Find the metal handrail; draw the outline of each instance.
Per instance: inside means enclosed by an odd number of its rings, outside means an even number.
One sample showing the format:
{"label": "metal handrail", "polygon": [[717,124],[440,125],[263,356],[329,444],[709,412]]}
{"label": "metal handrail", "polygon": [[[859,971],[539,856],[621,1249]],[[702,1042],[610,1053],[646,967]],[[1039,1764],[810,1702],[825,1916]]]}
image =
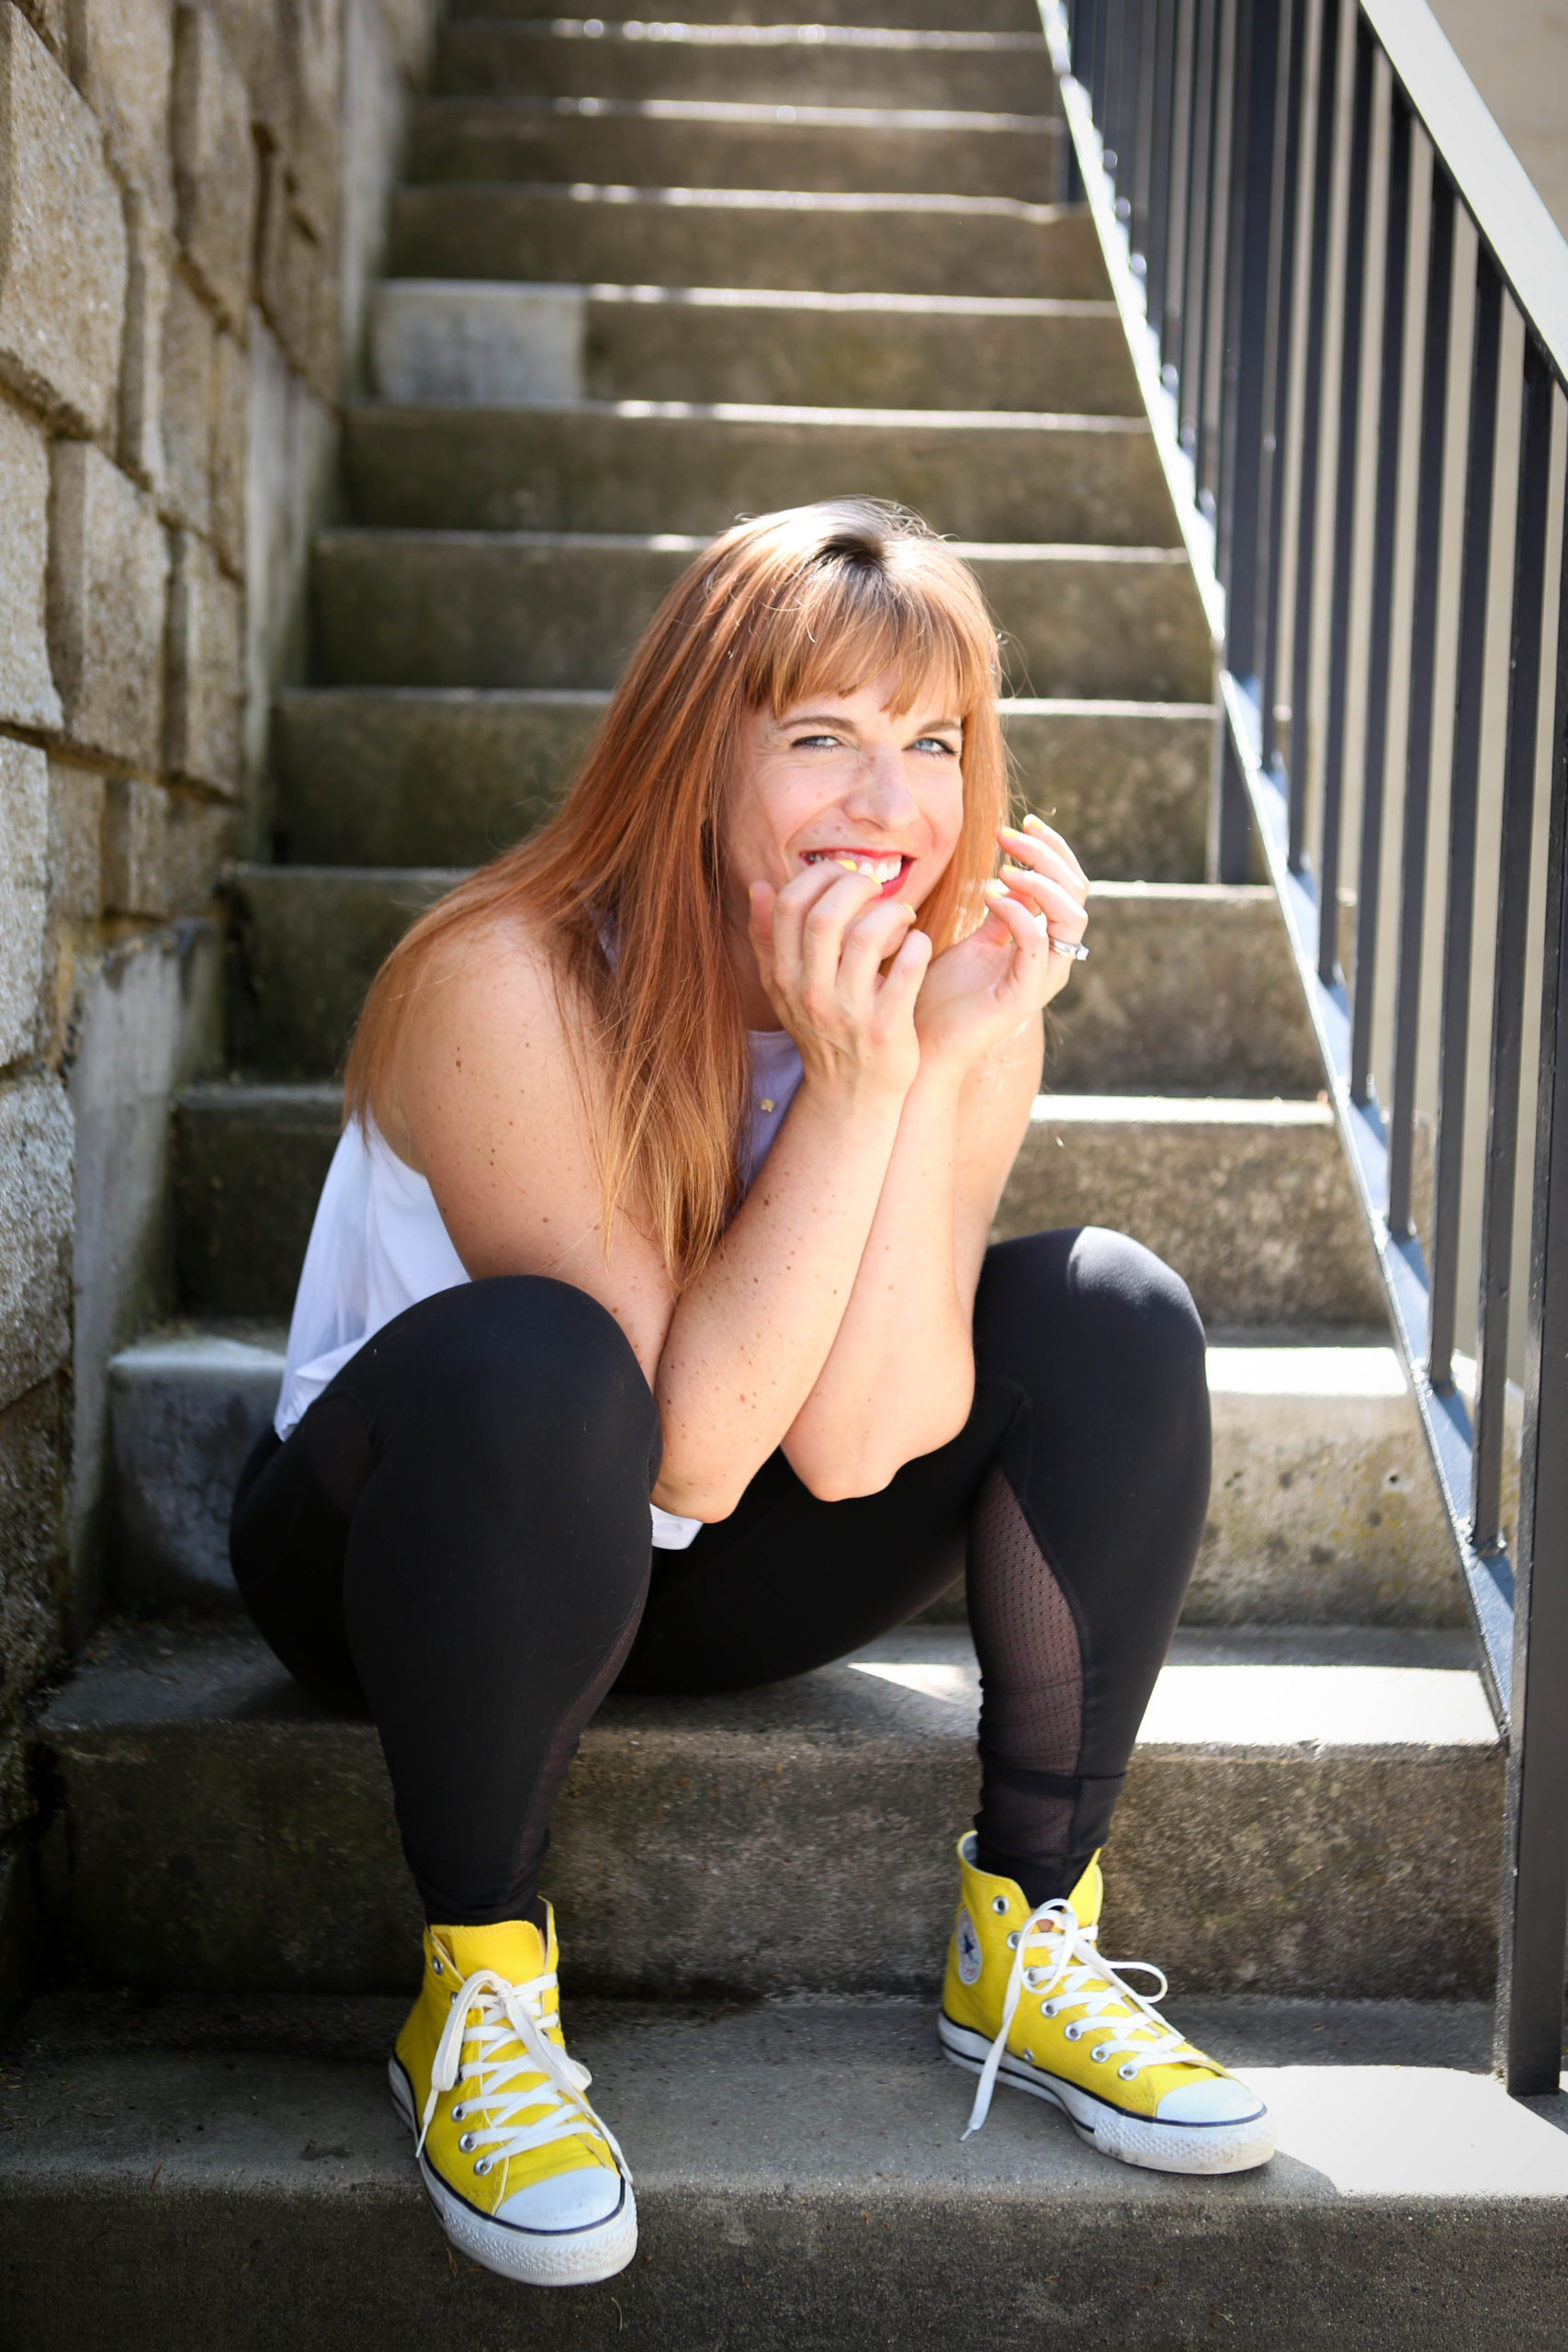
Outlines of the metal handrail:
{"label": "metal handrail", "polygon": [[[1568,1053],[1568,527],[1562,534],[1555,643],[1545,647],[1553,441],[1568,381],[1568,248],[1423,0],[1040,0],[1070,136],[1069,190],[1090,207],[1215,648],[1221,725],[1210,839],[1213,879],[1245,880],[1256,839],[1274,886],[1470,1602],[1483,1676],[1508,1750],[1496,2052],[1510,2091],[1554,2091],[1560,2082],[1568,1912],[1568,1070],[1558,1076],[1559,1045]],[[1476,847],[1493,801],[1499,865],[1476,1314],[1474,1420],[1454,1383],[1468,1043],[1473,1001]],[[1510,399],[1519,413],[1505,746],[1498,762],[1483,729],[1498,418]],[[1439,593],[1457,584],[1459,612],[1441,956],[1425,953]],[[1532,1176],[1518,1517],[1511,1553],[1501,1522],[1516,1171],[1522,1145]],[[1396,920],[1383,922],[1388,729],[1397,670],[1390,612],[1401,559],[1412,578]],[[1418,1036],[1438,1019],[1429,1261],[1416,1231]],[[1444,574],[1443,481],[1450,406],[1467,430],[1458,583]],[[1477,232],[1469,383],[1456,381],[1456,215]],[[1535,946],[1541,972],[1535,1133],[1519,1132],[1527,971]],[[1348,841],[1350,676],[1357,644],[1366,663],[1357,840]],[[1555,693],[1544,857],[1532,854],[1540,698]],[[1400,469],[1405,356],[1420,327],[1419,424],[1413,491]],[[1374,1083],[1373,1014],[1380,977],[1393,1013],[1384,1105]],[[1341,876],[1354,868],[1355,952],[1348,983],[1340,968]],[[1416,270],[1420,141],[1431,150],[1425,281]],[[1314,669],[1327,656],[1321,757],[1311,769]],[[1371,586],[1357,565],[1359,488],[1371,489]],[[1375,220],[1369,191],[1380,132],[1387,196]],[[1504,368],[1509,310],[1522,327],[1523,363]],[[1382,261],[1382,316],[1367,318],[1369,275]],[[1332,477],[1324,466],[1324,412],[1337,415]],[[1374,431],[1359,433],[1362,387],[1376,390]],[[1330,614],[1326,647],[1314,634],[1323,583]],[[1531,897],[1544,899],[1544,931],[1528,937]]]}

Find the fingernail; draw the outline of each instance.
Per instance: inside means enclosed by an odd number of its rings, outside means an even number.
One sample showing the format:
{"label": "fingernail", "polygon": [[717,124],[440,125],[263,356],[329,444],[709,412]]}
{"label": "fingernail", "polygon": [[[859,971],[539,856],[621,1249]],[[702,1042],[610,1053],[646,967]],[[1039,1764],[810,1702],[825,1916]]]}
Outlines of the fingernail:
{"label": "fingernail", "polygon": [[1035,917],[1035,927],[1038,933],[1042,936],[1049,936],[1049,926],[1047,917],[1043,913],[1038,913]]}
{"label": "fingernail", "polygon": [[1023,820],[1025,830],[1036,835],[1043,834],[1047,829],[1043,820],[1032,812]]}
{"label": "fingernail", "polygon": [[912,922],[918,920],[918,910],[912,906],[905,902],[894,902],[897,910],[905,915]]}
{"label": "fingernail", "polygon": [[855,873],[859,870],[857,863],[854,859],[848,857],[838,857],[833,862],[845,870],[852,873]]}
{"label": "fingernail", "polygon": [[992,900],[1006,899],[1010,895],[1006,882],[998,878],[992,878],[986,883],[986,896]]}
{"label": "fingernail", "polygon": [[998,830],[1002,839],[1022,840],[1027,837],[1020,828],[1011,826],[1004,826]]}

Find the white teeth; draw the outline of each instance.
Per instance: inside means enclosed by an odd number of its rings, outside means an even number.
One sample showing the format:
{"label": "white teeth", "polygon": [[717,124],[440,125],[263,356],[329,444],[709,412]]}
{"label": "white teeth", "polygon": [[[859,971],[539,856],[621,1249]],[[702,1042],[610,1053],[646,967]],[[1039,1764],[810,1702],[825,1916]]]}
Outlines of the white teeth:
{"label": "white teeth", "polygon": [[[897,876],[904,862],[900,856],[879,860],[861,859],[856,862],[855,870],[885,884]],[[829,860],[839,863],[847,854],[835,851],[803,853],[805,863],[814,864]]]}

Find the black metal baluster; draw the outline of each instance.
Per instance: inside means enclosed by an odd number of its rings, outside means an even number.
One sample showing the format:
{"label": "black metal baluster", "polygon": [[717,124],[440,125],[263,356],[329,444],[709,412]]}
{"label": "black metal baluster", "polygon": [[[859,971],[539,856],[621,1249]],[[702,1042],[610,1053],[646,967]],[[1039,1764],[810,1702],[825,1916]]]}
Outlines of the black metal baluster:
{"label": "black metal baluster", "polygon": [[1487,1132],[1482,1213],[1472,1495],[1473,1538],[1477,1551],[1490,1552],[1500,1545],[1502,1463],[1507,1364],[1530,854],[1539,707],[1551,430],[1551,376],[1544,354],[1529,335],[1524,368],[1489,1077]]}
{"label": "black metal baluster", "polygon": [[1368,679],[1348,1082],[1351,1101],[1363,1105],[1370,1100],[1372,1021],[1383,823],[1393,579],[1410,218],[1411,111],[1404,91],[1395,85],[1392,96],[1378,438]]}
{"label": "black metal baluster", "polygon": [[1260,560],[1262,611],[1258,626],[1260,655],[1260,761],[1269,770],[1278,757],[1279,619],[1283,571],[1283,517],[1294,282],[1296,228],[1308,0],[1282,0],[1275,141],[1275,184],[1271,205],[1268,302],[1264,335],[1267,369],[1263,400],[1264,437],[1259,479],[1259,532],[1265,550]]}
{"label": "black metal baluster", "polygon": [[1188,296],[1187,256],[1192,122],[1193,56],[1196,40],[1199,0],[1179,0],[1173,77],[1172,137],[1169,184],[1169,220],[1167,241],[1168,256],[1160,326],[1162,364],[1166,380],[1177,395],[1179,413],[1179,372],[1182,362],[1183,326]]}
{"label": "black metal baluster", "polygon": [[1342,859],[1342,810],[1360,387],[1374,45],[1369,28],[1358,14],[1354,53],[1352,125],[1343,297],[1338,427],[1334,499],[1328,686],[1320,840],[1317,972],[1325,987],[1334,985],[1338,970],[1339,881]]}
{"label": "black metal baluster", "polygon": [[1161,0],[1141,0],[1137,11],[1137,35],[1129,236],[1135,271],[1142,265],[1146,294],[1149,245],[1149,220],[1156,107],[1154,77]]}
{"label": "black metal baluster", "polygon": [[1199,345],[1200,359],[1194,466],[1201,508],[1217,524],[1219,484],[1224,463],[1222,441],[1224,345],[1230,220],[1230,175],[1235,96],[1235,50],[1238,17],[1246,0],[1219,0],[1213,74],[1212,150],[1209,180],[1209,229],[1204,275],[1204,308]]}
{"label": "black metal baluster", "polygon": [[1095,118],[1101,135],[1103,167],[1113,175],[1118,164],[1115,116],[1122,41],[1122,23],[1125,0],[1103,0],[1103,40],[1097,61]]}
{"label": "black metal baluster", "polygon": [[1508,2091],[1520,2098],[1556,2093],[1561,2076],[1565,1929],[1568,1926],[1568,534],[1565,529],[1559,606],[1542,993],[1529,1294],[1519,1518],[1515,1551],[1515,1621],[1506,1796],[1496,2053]]}
{"label": "black metal baluster", "polygon": [[1222,436],[1224,458],[1217,517],[1217,573],[1226,592],[1227,665],[1237,677],[1251,678],[1256,669],[1257,575],[1267,342],[1256,324],[1268,314],[1274,174],[1275,103],[1281,0],[1239,0],[1235,72],[1235,130],[1233,135]]}
{"label": "black metal baluster", "polygon": [[1414,585],[1389,1145],[1388,1227],[1393,1238],[1404,1239],[1412,1228],[1412,1158],[1420,1011],[1420,977],[1425,917],[1443,472],[1449,379],[1455,201],[1452,183],[1435,157],[1431,193],[1414,570]]}
{"label": "black metal baluster", "polygon": [[1470,404],[1455,719],[1451,778],[1434,1161],[1428,1375],[1435,1389],[1451,1385],[1468,1055],[1479,764],[1483,689],[1502,300],[1501,280],[1484,246],[1478,255],[1473,353]]}
{"label": "black metal baluster", "polygon": [[1192,104],[1188,180],[1187,224],[1182,334],[1178,363],[1179,369],[1179,423],[1182,443],[1190,454],[1196,450],[1203,328],[1206,317],[1206,264],[1208,253],[1208,212],[1213,156],[1213,112],[1215,24],[1220,0],[1197,0],[1192,74]]}
{"label": "black metal baluster", "polygon": [[1299,481],[1294,618],[1290,733],[1288,859],[1292,871],[1301,871],[1304,851],[1310,695],[1326,277],[1328,270],[1334,128],[1340,14],[1339,0],[1323,0],[1314,142],[1314,166]]}
{"label": "black metal baluster", "polygon": [[1157,334],[1161,334],[1168,274],[1168,246],[1171,215],[1170,172],[1175,90],[1175,54],[1178,9],[1177,0],[1155,0],[1155,34],[1152,71],[1152,113],[1148,190],[1145,294],[1147,322]]}

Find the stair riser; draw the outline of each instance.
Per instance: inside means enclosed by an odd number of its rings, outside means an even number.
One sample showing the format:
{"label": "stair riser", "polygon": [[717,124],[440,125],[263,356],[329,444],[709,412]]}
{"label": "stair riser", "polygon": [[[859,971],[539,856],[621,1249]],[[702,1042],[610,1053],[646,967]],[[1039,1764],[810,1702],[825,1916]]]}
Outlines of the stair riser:
{"label": "stair riser", "polygon": [[696,99],[715,102],[915,108],[1055,115],[1057,93],[1043,40],[1013,38],[995,46],[910,47],[878,41],[784,40],[724,42],[701,40],[562,37],[541,26],[471,20],[440,28],[431,89],[445,96],[608,98],[614,100]]}
{"label": "stair riser", "polygon": [[860,423],[834,419],[623,415],[591,410],[369,408],[352,413],[345,436],[345,491],[352,514],[367,526],[439,529],[718,533],[741,512],[775,511],[828,494],[830,483],[911,507],[956,537],[1164,548],[1176,544],[1174,520],[1151,437],[1140,425],[1108,420],[1089,424],[930,426],[891,417]]}
{"label": "stair riser", "polygon": [[[1218,1326],[1366,1328],[1382,1319],[1381,1295],[1333,1125],[1280,1125],[1163,1119],[1057,1122],[1053,1115],[1032,1125],[1002,1200],[998,1237],[1093,1223],[1129,1232],[1153,1249],[1187,1278],[1204,1318]],[[341,1122],[336,1091],[327,1087],[290,1100],[287,1094],[231,1102],[221,1088],[181,1098],[174,1120],[178,1265],[186,1298],[211,1313],[288,1315],[312,1216]]]}
{"label": "stair riser", "polygon": [[[549,811],[604,705],[596,696],[565,696],[554,703],[459,694],[315,693],[295,690],[279,695],[274,706],[271,741],[283,849],[294,861],[418,865],[476,864],[520,836]],[[1206,707],[1107,708],[1085,705],[1011,713],[1004,721],[1017,782],[1028,804],[1051,817],[1097,879],[1196,882],[1202,878],[1214,723]]]}
{"label": "stair riser", "polygon": [[[1022,2180],[901,2190],[858,2170],[839,2194],[757,2181],[751,2167],[704,2188],[649,2177],[630,2124],[609,2104],[635,2168],[641,2255],[620,2278],[560,2297],[519,2288],[447,2253],[403,2144],[396,2185],[358,2178],[367,2143],[378,2149],[392,2130],[380,2068],[333,2070],[331,2098],[300,2094],[287,2109],[295,2127],[261,2178],[185,2180],[179,2150],[149,2202],[154,2155],[134,2177],[17,2180],[0,2214],[0,2277],[20,2344],[47,2352],[114,2343],[118,2352],[158,2352],[197,2340],[240,2352],[343,2343],[346,2306],[355,2340],[384,2352],[423,2352],[446,2340],[531,2352],[609,2341],[623,2329],[649,2352],[743,2345],[748,2352],[821,2352],[894,2342],[909,2352],[949,2352],[956,2337],[1006,2352],[1036,2352],[1048,2330],[1126,2352],[1165,2352],[1222,2339],[1241,2317],[1251,2342],[1303,2352],[1412,2352],[1505,2342],[1518,2352],[1558,2352],[1568,2275],[1557,2199],[1506,2199],[1506,2258],[1499,2260],[1497,2199],[1337,2201],[1322,2174],[1302,2165],[1303,2197],[1275,2206],[1224,2183],[1199,2215],[1182,2199],[1128,2190],[1124,2203]],[[332,2155],[344,2143],[361,2163],[299,2161],[300,2145]],[[189,2334],[193,2277],[200,2279],[201,2337]],[[176,2110],[194,2126],[203,2107],[198,2094]],[[91,2263],[83,2262],[84,2210],[91,2212]],[[1043,2108],[1037,2132],[1066,2132]],[[694,2029],[693,2064],[706,2053]]]}
{"label": "stair riser", "polygon": [[1134,417],[1141,405],[1119,321],[1109,304],[1065,304],[1039,316],[979,309],[926,310],[733,295],[706,300],[688,289],[650,289],[653,300],[593,293],[572,288],[397,280],[378,288],[372,301],[372,358],[377,389],[389,401],[509,404],[587,398],[931,410],[987,410]]}
{"label": "stair riser", "polygon": [[1061,197],[1062,139],[1054,121],[1019,129],[965,129],[649,119],[634,115],[581,117],[452,98],[416,107],[411,127],[406,174],[411,184],[573,183],[643,187],[755,188],[847,194],[958,194],[1051,204]]}
{"label": "stair riser", "polygon": [[[976,1769],[966,1740],[941,1735],[812,1744],[785,1725],[740,1737],[660,1726],[658,1703],[617,1702],[591,1724],[555,1814],[545,1887],[558,1906],[575,1992],[741,1996],[785,1990],[933,1992],[953,1915],[952,1842],[974,1811]],[[71,1833],[51,1842],[45,1869],[63,1965],[88,1981],[199,1991],[393,1991],[408,1984],[420,1913],[398,1849],[389,1788],[374,1729],[298,1714],[192,1728],[66,1733],[50,1742],[51,1765]],[[1228,1756],[1153,1749],[1138,1754],[1118,1812],[1104,1934],[1109,1951],[1154,1951],[1180,1989],[1409,1997],[1483,1996],[1494,1975],[1501,1758],[1489,1750]]]}
{"label": "stair riser", "polygon": [[856,292],[868,291],[1104,300],[1108,288],[1092,223],[1082,210],[1039,216],[829,202],[761,205],[628,201],[497,187],[404,188],[392,198],[388,270],[398,277]]}
{"label": "stair riser", "polygon": [[1153,439],[1143,427],[1109,420],[1077,427],[931,426],[889,419],[859,423],[679,415],[628,416],[592,410],[364,408],[345,420],[343,481],[349,512],[363,526],[440,529],[718,534],[741,513],[773,512],[810,502],[846,485],[926,514],[935,527],[960,538],[1171,548],[1179,536]]}
{"label": "stair riser", "polygon": [[1270,1125],[1266,1115],[1247,1124],[1156,1118],[1118,1122],[1058,1118],[1050,1109],[1031,1126],[1006,1190],[994,1230],[996,1238],[1089,1224],[1126,1232],[1147,1245],[1183,1276],[1206,1323],[1218,1327],[1371,1328],[1385,1320],[1382,1293],[1336,1131],[1326,1112],[1319,1124]]}
{"label": "stair riser", "polygon": [[[1210,1515],[1183,1618],[1188,1624],[1461,1625],[1465,1612],[1446,1526],[1434,1496],[1414,1411],[1404,1397],[1233,1395],[1213,1396],[1214,1465]],[[259,1352],[242,1365],[154,1360],[148,1350],[131,1350],[110,1368],[118,1532],[117,1593],[130,1608],[175,1601],[227,1611],[239,1605],[228,1564],[228,1521],[234,1487],[247,1452],[275,1411],[281,1365]],[[928,1619],[961,1623],[964,1613],[962,1584]],[[1517,1446],[1506,1465],[1505,1520],[1511,1524],[1517,1484]]]}
{"label": "stair riser", "polygon": [[[544,544],[502,537],[344,534],[326,534],[318,541],[312,568],[317,673],[321,683],[500,687],[610,687],[663,595],[693,558],[680,547]],[[1007,638],[1006,662],[1014,690],[1045,695],[1202,701],[1211,690],[1211,646],[1196,591],[1181,551],[1010,550],[992,547],[973,562]],[[829,477],[819,495],[845,487]]]}
{"label": "stair riser", "polygon": [[[969,31],[1040,34],[1040,18],[1036,0],[682,0],[678,22],[703,25],[832,25],[938,31],[958,28]],[[538,20],[540,0],[456,0],[450,13],[454,20]]]}
{"label": "stair riser", "polygon": [[[1211,1095],[1311,1096],[1322,1072],[1270,891],[1238,896],[1204,890],[1149,894],[1107,887],[1091,902],[1093,952],[1054,1008],[1047,1076],[1057,1091]],[[338,1068],[368,981],[409,921],[456,877],[444,874],[373,874],[283,867],[242,868],[230,889],[229,1067],[291,1078],[325,1077]]]}

